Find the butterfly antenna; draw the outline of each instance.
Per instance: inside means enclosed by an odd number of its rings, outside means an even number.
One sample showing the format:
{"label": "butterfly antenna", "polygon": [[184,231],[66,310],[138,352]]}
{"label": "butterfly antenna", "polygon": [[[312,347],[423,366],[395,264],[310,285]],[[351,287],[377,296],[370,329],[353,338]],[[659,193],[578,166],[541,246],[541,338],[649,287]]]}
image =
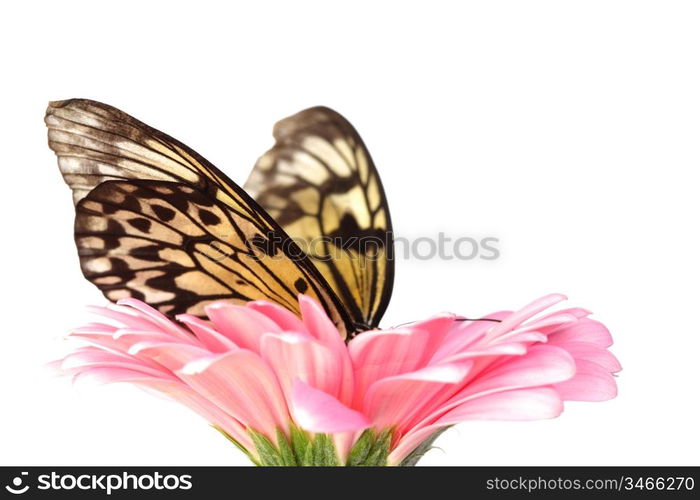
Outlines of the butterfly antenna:
{"label": "butterfly antenna", "polygon": [[456,321],[482,321],[497,322],[501,323],[501,320],[489,318],[481,318],[475,319],[464,317],[459,317],[454,320]]}
{"label": "butterfly antenna", "polygon": [[[480,321],[497,322],[501,323],[501,320],[489,318],[472,318],[462,317],[458,317],[454,319],[456,320],[454,321]],[[417,322],[415,321],[410,321],[408,322],[402,323],[394,326],[391,328],[396,328],[407,325],[413,323]]]}

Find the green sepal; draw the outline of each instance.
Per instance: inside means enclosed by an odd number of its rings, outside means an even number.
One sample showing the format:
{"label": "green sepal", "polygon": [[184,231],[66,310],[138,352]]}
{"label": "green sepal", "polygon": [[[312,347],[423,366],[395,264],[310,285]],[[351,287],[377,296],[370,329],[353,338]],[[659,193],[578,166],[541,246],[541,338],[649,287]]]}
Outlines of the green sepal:
{"label": "green sepal", "polygon": [[340,465],[335,446],[331,437],[327,434],[315,434],[313,441],[313,464],[308,465],[321,466],[336,466]]}
{"label": "green sepal", "polygon": [[373,430],[367,428],[360,436],[352,448],[349,454],[347,464],[349,466],[362,466],[370,453],[375,440],[375,434]]}
{"label": "green sepal", "polygon": [[425,441],[424,441],[407,456],[398,466],[415,466],[418,461],[431,449],[434,448],[433,443],[443,432],[450,427],[446,427],[441,429],[440,429],[434,433]]}
{"label": "green sepal", "polygon": [[266,436],[252,429],[248,429],[248,432],[252,439],[260,458],[260,465],[265,466],[284,466],[284,460],[280,451]]}
{"label": "green sepal", "polygon": [[258,466],[262,465],[251,452],[235,439],[231,436],[225,431],[217,426],[213,425],[211,426],[215,429],[225,437],[246,455],[254,464]]}
{"label": "green sepal", "polygon": [[284,433],[278,428],[276,432],[277,438],[277,442],[280,456],[282,460],[284,466],[296,466],[298,465],[296,457],[294,452]]}
{"label": "green sepal", "polygon": [[364,466],[386,466],[394,430],[392,429],[386,429],[379,434],[376,438],[370,452],[365,461]]}
{"label": "green sepal", "polygon": [[[261,433],[252,429],[248,429],[258,457],[218,427],[214,427],[249,457],[254,464],[261,466],[342,466],[331,435],[321,433],[313,435],[291,424],[288,437],[280,428],[276,432],[276,443]],[[356,441],[348,455],[347,466],[386,466],[390,450],[394,437],[394,429],[390,428],[378,433],[372,429],[365,430]],[[409,454],[399,465],[404,466],[414,466],[426,452],[432,448],[433,443],[446,428],[434,433]]]}
{"label": "green sepal", "polygon": [[304,466],[310,464],[313,460],[313,450],[309,436],[307,432],[292,424],[290,428],[291,446],[296,458],[298,465]]}
{"label": "green sepal", "polygon": [[349,453],[347,466],[383,466],[387,465],[387,460],[393,437],[394,429],[387,429],[378,434],[373,429],[367,429],[362,433]]}

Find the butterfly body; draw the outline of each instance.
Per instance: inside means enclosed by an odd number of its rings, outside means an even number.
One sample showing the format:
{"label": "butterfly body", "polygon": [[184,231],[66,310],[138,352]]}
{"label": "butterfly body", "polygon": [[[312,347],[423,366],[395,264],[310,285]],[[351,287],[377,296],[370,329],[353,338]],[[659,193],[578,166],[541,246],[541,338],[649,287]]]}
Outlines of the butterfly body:
{"label": "butterfly body", "polygon": [[393,261],[390,217],[382,185],[368,151],[352,125],[336,112],[324,107],[311,108],[278,122],[274,129],[275,145],[259,159],[243,189],[200,155],[177,140],[106,104],[80,99],[50,103],[45,120],[49,130],[49,146],[55,151],[63,177],[72,190],[76,210],[75,238],[83,274],[112,301],[134,296],[170,316],[185,313],[203,315],[205,305],[221,299],[239,303],[262,299],[275,302],[299,314],[296,295],[302,292],[317,299],[345,335],[377,327],[388,303],[393,282]]}

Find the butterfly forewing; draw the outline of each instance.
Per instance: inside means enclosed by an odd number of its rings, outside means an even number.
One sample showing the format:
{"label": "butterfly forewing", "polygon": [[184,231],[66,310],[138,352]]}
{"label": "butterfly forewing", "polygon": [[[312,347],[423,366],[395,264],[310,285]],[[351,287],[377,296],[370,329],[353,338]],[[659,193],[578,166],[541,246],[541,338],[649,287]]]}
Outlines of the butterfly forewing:
{"label": "butterfly forewing", "polygon": [[381,181],[367,149],[354,127],[338,113],[325,107],[314,107],[277,122],[273,132],[276,144],[259,159],[244,187],[259,203],[309,255],[349,312],[355,324],[376,327],[387,306],[391,293],[394,271],[392,233],[389,211]]}
{"label": "butterfly forewing", "polygon": [[71,187],[75,204],[92,189],[104,181],[134,179],[176,181],[203,190],[230,205],[233,210],[241,210],[252,218],[262,217],[258,206],[252,206],[242,190],[213,165],[196,152],[179,141],[143,123],[118,109],[102,103],[85,99],[71,99],[49,103],[45,118],[48,129],[49,146],[57,154],[59,167],[67,184]]}
{"label": "butterfly forewing", "polygon": [[229,300],[242,303],[253,300],[271,300],[297,312],[296,295],[301,292],[320,298],[313,278],[300,266],[292,266],[281,245],[275,247],[262,230],[234,213],[224,204],[207,196],[188,186],[174,182],[133,180],[129,181],[109,181],[101,184],[80,201],[77,207],[75,235],[84,274],[112,300],[134,296],[169,314],[187,313],[201,315],[206,304],[215,300]]}

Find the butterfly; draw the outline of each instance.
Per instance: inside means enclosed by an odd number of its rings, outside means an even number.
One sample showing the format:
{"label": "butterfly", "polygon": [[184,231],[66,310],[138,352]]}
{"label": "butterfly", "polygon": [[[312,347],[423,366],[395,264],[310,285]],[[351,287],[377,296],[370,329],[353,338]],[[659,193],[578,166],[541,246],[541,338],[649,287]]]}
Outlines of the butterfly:
{"label": "butterfly", "polygon": [[259,158],[242,188],[197,152],[170,136],[109,105],[83,98],[49,103],[45,118],[50,148],[56,153],[63,178],[72,190],[75,209],[74,233],[82,272],[111,301],[133,296],[171,317],[184,313],[202,316],[207,303],[223,300],[239,304],[258,299],[274,302],[300,315],[296,296],[302,292],[318,300],[345,337],[377,327],[391,296],[394,273],[392,227],[385,193],[372,158],[355,128],[340,114],[326,107],[309,108],[276,123],[273,130],[275,145]]}

